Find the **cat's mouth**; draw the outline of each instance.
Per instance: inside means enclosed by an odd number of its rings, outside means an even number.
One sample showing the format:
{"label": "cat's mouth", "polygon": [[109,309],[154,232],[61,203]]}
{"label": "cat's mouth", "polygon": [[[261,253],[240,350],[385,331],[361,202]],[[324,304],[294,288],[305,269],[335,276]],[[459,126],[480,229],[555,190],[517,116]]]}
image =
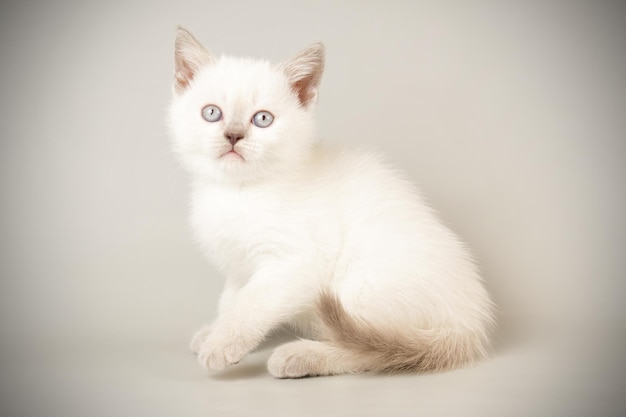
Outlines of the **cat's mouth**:
{"label": "cat's mouth", "polygon": [[232,148],[219,156],[218,159],[232,159],[245,160],[241,154],[237,152],[234,148]]}

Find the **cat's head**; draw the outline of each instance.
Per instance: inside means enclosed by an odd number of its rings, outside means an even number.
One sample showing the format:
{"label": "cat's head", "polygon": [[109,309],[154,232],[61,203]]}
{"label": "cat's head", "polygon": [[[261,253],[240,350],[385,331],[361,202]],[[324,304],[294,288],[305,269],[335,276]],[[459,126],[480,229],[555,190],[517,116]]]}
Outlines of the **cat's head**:
{"label": "cat's head", "polygon": [[174,97],[170,109],[170,124],[173,134],[173,149],[185,167],[195,176],[228,182],[255,181],[278,175],[287,175],[298,167],[309,155],[314,139],[313,109],[317,100],[319,84],[324,66],[324,49],[322,44],[315,44],[283,63],[272,67],[268,62],[228,57],[215,58],[186,30],[179,28],[175,45]]}

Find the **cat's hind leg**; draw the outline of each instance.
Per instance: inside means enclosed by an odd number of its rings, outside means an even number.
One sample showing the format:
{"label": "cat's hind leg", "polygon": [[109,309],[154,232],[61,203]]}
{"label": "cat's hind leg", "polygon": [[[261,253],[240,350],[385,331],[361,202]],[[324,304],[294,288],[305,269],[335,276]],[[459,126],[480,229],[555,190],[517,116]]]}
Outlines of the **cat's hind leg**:
{"label": "cat's hind leg", "polygon": [[299,378],[313,376],[321,376],[357,373],[367,371],[369,362],[365,356],[328,342],[309,340],[299,340],[279,346],[275,349],[268,362],[268,370],[271,375],[277,378]]}

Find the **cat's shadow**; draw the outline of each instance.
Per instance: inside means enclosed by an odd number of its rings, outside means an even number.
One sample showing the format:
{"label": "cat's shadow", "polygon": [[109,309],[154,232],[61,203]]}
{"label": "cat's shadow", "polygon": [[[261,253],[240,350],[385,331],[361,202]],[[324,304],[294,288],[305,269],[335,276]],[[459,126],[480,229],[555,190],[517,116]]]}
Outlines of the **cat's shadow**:
{"label": "cat's shadow", "polygon": [[210,376],[211,379],[221,381],[232,381],[262,377],[262,376],[267,375],[267,369],[265,361],[256,361],[253,363],[242,363],[232,366],[221,372]]}

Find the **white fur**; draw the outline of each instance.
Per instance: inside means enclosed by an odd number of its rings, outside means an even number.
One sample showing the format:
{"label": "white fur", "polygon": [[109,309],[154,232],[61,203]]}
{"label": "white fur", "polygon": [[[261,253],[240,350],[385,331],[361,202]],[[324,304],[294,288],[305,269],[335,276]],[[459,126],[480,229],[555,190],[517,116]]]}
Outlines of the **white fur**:
{"label": "white fur", "polygon": [[[470,255],[456,236],[440,222],[415,189],[404,177],[389,167],[376,154],[335,149],[316,140],[313,119],[314,102],[301,104],[284,69],[285,65],[275,67],[266,62],[224,57],[207,63],[194,76],[188,89],[174,96],[169,118],[173,134],[173,150],[192,175],[191,222],[198,242],[226,278],[217,319],[193,338],[192,347],[205,367],[216,370],[240,361],[279,325],[290,323],[311,338],[322,338],[327,333],[315,310],[319,292],[330,289],[338,296],[346,311],[377,327],[394,329],[407,336],[425,329],[454,329],[471,334],[476,340],[476,356],[482,356],[488,343],[487,333],[492,323],[492,306]],[[235,145],[244,160],[234,157],[218,158],[232,146],[223,136],[224,130],[236,123],[246,126],[246,137]],[[224,120],[212,124],[201,118],[201,109],[209,103],[221,107]],[[276,118],[269,128],[258,128],[249,121],[258,110],[269,110]],[[281,372],[284,362],[278,354],[270,360],[270,371],[276,376],[291,376]],[[351,371],[338,365],[336,373]],[[317,84],[310,86],[316,98]]]}

